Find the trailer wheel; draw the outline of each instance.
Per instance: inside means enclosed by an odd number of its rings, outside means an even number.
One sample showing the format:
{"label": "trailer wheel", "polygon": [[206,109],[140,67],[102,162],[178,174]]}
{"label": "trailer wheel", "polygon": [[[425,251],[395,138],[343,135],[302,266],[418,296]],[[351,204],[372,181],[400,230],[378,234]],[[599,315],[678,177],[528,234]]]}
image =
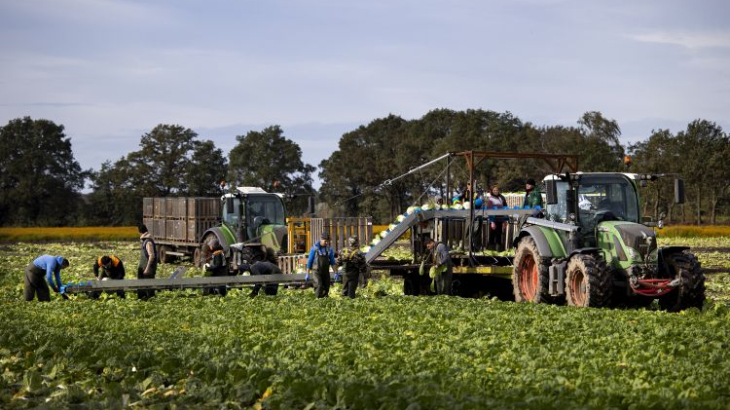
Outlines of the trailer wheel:
{"label": "trailer wheel", "polygon": [[202,261],[202,255],[201,248],[199,247],[195,247],[193,253],[193,262],[195,267],[200,268],[201,268],[203,264]]}
{"label": "trailer wheel", "polygon": [[694,307],[701,309],[704,303],[705,297],[705,278],[700,264],[692,253],[688,252],[676,253],[667,256],[667,261],[669,266],[672,271],[667,273],[666,277],[675,277],[681,280],[680,284],[677,288],[661,298],[659,301],[660,307],[664,310],[675,312]]}
{"label": "trailer wheel", "polygon": [[514,266],[512,278],[514,296],[516,302],[542,303],[550,303],[554,301],[549,294],[549,276],[548,265],[543,262],[533,238],[527,235],[519,242],[514,260]]}
{"label": "trailer wheel", "polygon": [[170,263],[174,261],[176,256],[172,255],[168,255],[168,252],[171,250],[169,246],[163,245],[164,246],[160,246],[160,248],[158,251],[158,255],[161,262],[162,263]]}
{"label": "trailer wheel", "polygon": [[611,273],[607,268],[605,261],[601,258],[594,255],[575,255],[569,262],[567,267],[565,283],[566,297],[568,304],[572,306],[589,307],[607,307],[611,302],[611,298],[613,287],[613,282]]}

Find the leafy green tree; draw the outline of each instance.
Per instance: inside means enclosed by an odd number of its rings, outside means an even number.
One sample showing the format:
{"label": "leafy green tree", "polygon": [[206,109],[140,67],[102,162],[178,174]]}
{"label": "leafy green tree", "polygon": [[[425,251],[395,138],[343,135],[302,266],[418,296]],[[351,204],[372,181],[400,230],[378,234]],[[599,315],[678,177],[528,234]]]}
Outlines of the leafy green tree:
{"label": "leafy green tree", "polygon": [[100,170],[92,173],[91,178],[91,187],[92,191],[88,196],[88,203],[85,213],[90,224],[99,225],[138,225],[142,218],[142,209],[141,202],[143,195],[137,190],[132,177],[133,171],[130,164],[125,157],[112,164],[110,160],[103,163]]}
{"label": "leafy green tree", "polygon": [[81,170],[79,163],[75,160],[70,139],[64,133],[64,127],[48,120],[34,120],[29,117],[9,121],[7,125],[0,127],[0,224],[5,225],[12,224],[27,225],[58,226],[74,223],[75,212],[79,202],[78,190],[82,188],[87,172]]}
{"label": "leafy green tree", "polygon": [[289,215],[301,214],[306,211],[307,197],[314,194],[312,186],[312,174],[314,167],[302,161],[302,152],[300,146],[284,136],[284,132],[277,124],[266,128],[261,131],[250,131],[244,136],[236,136],[238,143],[231,151],[229,155],[229,179],[235,186],[257,186],[273,192],[279,192],[285,195]]}
{"label": "leafy green tree", "polygon": [[184,195],[187,191],[188,185],[187,172],[190,166],[190,153],[195,147],[196,132],[178,125],[170,125],[160,124],[151,131],[142,135],[140,143],[140,150],[128,154],[127,159],[130,165],[133,179],[139,192],[146,196],[167,196],[173,194]]}
{"label": "leafy green tree", "polygon": [[712,202],[712,209],[714,210],[719,199],[727,189],[727,182],[730,176],[727,170],[728,137],[716,123],[699,119],[688,124],[687,129],[677,134],[682,163],[682,173],[691,184],[695,192],[696,220],[697,224],[702,224],[702,208],[703,192],[710,192],[710,198]]}
{"label": "leafy green tree", "polygon": [[[631,172],[660,174],[681,173],[681,156],[677,139],[670,131],[661,129],[653,132],[647,140],[639,142],[630,146],[629,151],[632,157]],[[674,206],[672,181],[668,179],[660,180],[648,183],[648,187],[642,188],[642,197],[644,201],[644,214],[648,214],[647,210],[650,205],[653,209],[652,215],[657,218],[662,210],[666,209],[670,223],[673,219]]]}
{"label": "leafy green tree", "polygon": [[225,179],[227,171],[227,160],[221,149],[215,147],[215,144],[209,140],[204,141],[196,141],[186,173],[187,173],[188,196],[216,196],[221,194],[219,187],[221,181]]}

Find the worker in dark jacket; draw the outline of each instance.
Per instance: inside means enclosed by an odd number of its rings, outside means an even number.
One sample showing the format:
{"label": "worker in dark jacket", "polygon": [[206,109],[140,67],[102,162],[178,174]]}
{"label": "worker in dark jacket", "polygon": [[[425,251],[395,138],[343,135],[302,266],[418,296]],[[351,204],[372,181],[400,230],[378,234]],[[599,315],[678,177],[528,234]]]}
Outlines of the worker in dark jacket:
{"label": "worker in dark jacket", "polygon": [[367,266],[364,255],[360,250],[358,240],[355,236],[348,239],[349,248],[342,252],[338,260],[339,265],[343,267],[344,274],[343,285],[343,291],[342,296],[345,297],[355,298],[357,286],[359,282],[360,276],[366,274]]}
{"label": "worker in dark jacket", "polygon": [[[240,267],[242,272],[248,271],[252,276],[259,275],[267,275],[282,274],[281,269],[274,263],[266,261],[258,261],[251,265],[247,265],[245,264]],[[278,284],[274,283],[263,285],[265,294],[268,295],[277,295],[278,291]],[[258,295],[262,286],[261,284],[255,284],[250,295],[252,297],[253,297]]]}
{"label": "worker in dark jacket", "polygon": [[[141,245],[140,254],[140,261],[138,266],[137,279],[152,279],[156,277],[157,262],[158,260],[155,243],[150,234],[146,226],[143,224],[139,226],[138,231],[140,234]],[[137,291],[139,299],[145,300],[155,295],[155,291],[143,289]]]}
{"label": "worker in dark jacket", "polygon": [[539,188],[538,188],[534,179],[531,178],[526,181],[526,193],[525,198],[523,204],[523,208],[526,207],[533,208],[537,206],[543,207],[543,201],[541,192]]}
{"label": "worker in dark jacket", "polygon": [[[113,255],[104,255],[96,260],[93,265],[94,276],[99,280],[120,280],[125,278],[125,269],[122,261],[117,257]],[[90,292],[89,296],[95,299],[100,296],[101,292],[97,291],[98,292]],[[121,298],[125,298],[125,293],[122,289],[115,292]]]}
{"label": "worker in dark jacket", "polygon": [[438,272],[433,278],[435,286],[435,290],[438,295],[452,295],[452,289],[453,265],[448,247],[442,243],[437,243],[431,238],[426,239],[426,245],[431,254],[431,262]]}
{"label": "worker in dark jacket", "polygon": [[[218,277],[227,276],[228,272],[225,254],[223,249],[220,243],[216,238],[207,243],[211,253],[209,261],[204,266],[207,273],[214,277]],[[217,294],[223,296],[227,295],[227,287],[225,286],[221,286],[210,288],[206,288],[202,291],[204,295]]]}
{"label": "worker in dark jacket", "polygon": [[55,293],[59,293],[62,285],[60,274],[60,270],[69,267],[69,261],[61,256],[43,255],[31,262],[26,269],[25,278],[24,296],[26,301],[31,301],[37,296],[39,301],[50,301],[50,297],[49,284]]}
{"label": "worker in dark jacket", "polygon": [[[307,264],[307,274],[313,277],[315,294],[317,298],[328,297],[331,279],[329,274],[330,268],[336,275],[336,263],[333,251],[329,245],[330,238],[328,232],[323,232],[319,241],[311,248]],[[310,275],[310,271],[314,268],[314,275]]]}

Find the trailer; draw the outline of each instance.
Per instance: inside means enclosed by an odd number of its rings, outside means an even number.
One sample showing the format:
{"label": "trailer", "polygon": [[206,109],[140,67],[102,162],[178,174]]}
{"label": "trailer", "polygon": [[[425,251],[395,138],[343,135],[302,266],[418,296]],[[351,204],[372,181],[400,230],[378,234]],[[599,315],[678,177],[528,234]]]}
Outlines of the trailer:
{"label": "trailer", "polygon": [[191,257],[196,266],[202,266],[210,256],[208,244],[215,239],[220,243],[226,255],[230,273],[236,275],[240,265],[262,260],[277,263],[284,273],[294,273],[302,270],[309,250],[324,232],[330,235],[332,248],[337,252],[346,247],[348,237],[354,236],[364,244],[372,239],[372,217],[346,218],[287,218],[282,194],[269,193],[258,187],[239,187],[219,197],[149,197],[143,199],[143,220],[156,243],[159,258],[162,263],[171,263],[181,257]]}

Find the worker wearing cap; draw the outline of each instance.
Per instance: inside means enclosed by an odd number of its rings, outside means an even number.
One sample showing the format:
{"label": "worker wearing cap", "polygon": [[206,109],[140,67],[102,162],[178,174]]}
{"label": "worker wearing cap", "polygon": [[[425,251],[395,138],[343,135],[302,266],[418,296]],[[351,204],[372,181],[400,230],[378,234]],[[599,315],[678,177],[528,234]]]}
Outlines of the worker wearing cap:
{"label": "worker wearing cap", "polygon": [[26,301],[32,301],[37,294],[38,301],[50,301],[50,297],[49,284],[55,293],[59,293],[62,285],[60,275],[60,270],[69,267],[69,261],[61,256],[43,255],[31,262],[26,269],[25,278],[24,296]]}
{"label": "worker wearing cap", "polygon": [[329,245],[330,238],[328,232],[322,233],[320,241],[311,248],[307,264],[307,274],[309,275],[313,267],[315,268],[313,277],[315,294],[317,298],[329,297],[330,279],[329,270],[331,269],[333,273],[337,273],[334,252]]}
{"label": "worker wearing cap", "polygon": [[525,207],[535,208],[537,206],[543,207],[542,195],[539,189],[536,185],[536,183],[534,179],[531,178],[526,180],[526,193],[523,205],[523,209]]}
{"label": "worker wearing cap", "polygon": [[349,248],[343,251],[340,255],[338,262],[343,268],[344,273],[342,297],[346,297],[355,298],[357,288],[360,276],[366,274],[367,266],[364,255],[359,249],[358,239],[355,236],[348,238]]}
{"label": "worker wearing cap", "polygon": [[[113,255],[104,255],[96,260],[93,265],[94,276],[99,280],[106,280],[110,279],[115,280],[120,280],[125,278],[125,269],[122,261],[117,257]],[[98,291],[96,292],[92,292],[88,295],[93,298],[98,298],[102,292]],[[125,293],[122,289],[115,292],[120,298],[125,298]]]}
{"label": "worker wearing cap", "polygon": [[[227,276],[228,272],[224,250],[218,240],[214,238],[207,243],[210,253],[210,258],[204,266],[206,273],[210,273],[211,276],[216,277]],[[223,296],[227,295],[227,288],[225,285],[216,287],[208,288],[203,289],[203,295],[217,294]]]}

